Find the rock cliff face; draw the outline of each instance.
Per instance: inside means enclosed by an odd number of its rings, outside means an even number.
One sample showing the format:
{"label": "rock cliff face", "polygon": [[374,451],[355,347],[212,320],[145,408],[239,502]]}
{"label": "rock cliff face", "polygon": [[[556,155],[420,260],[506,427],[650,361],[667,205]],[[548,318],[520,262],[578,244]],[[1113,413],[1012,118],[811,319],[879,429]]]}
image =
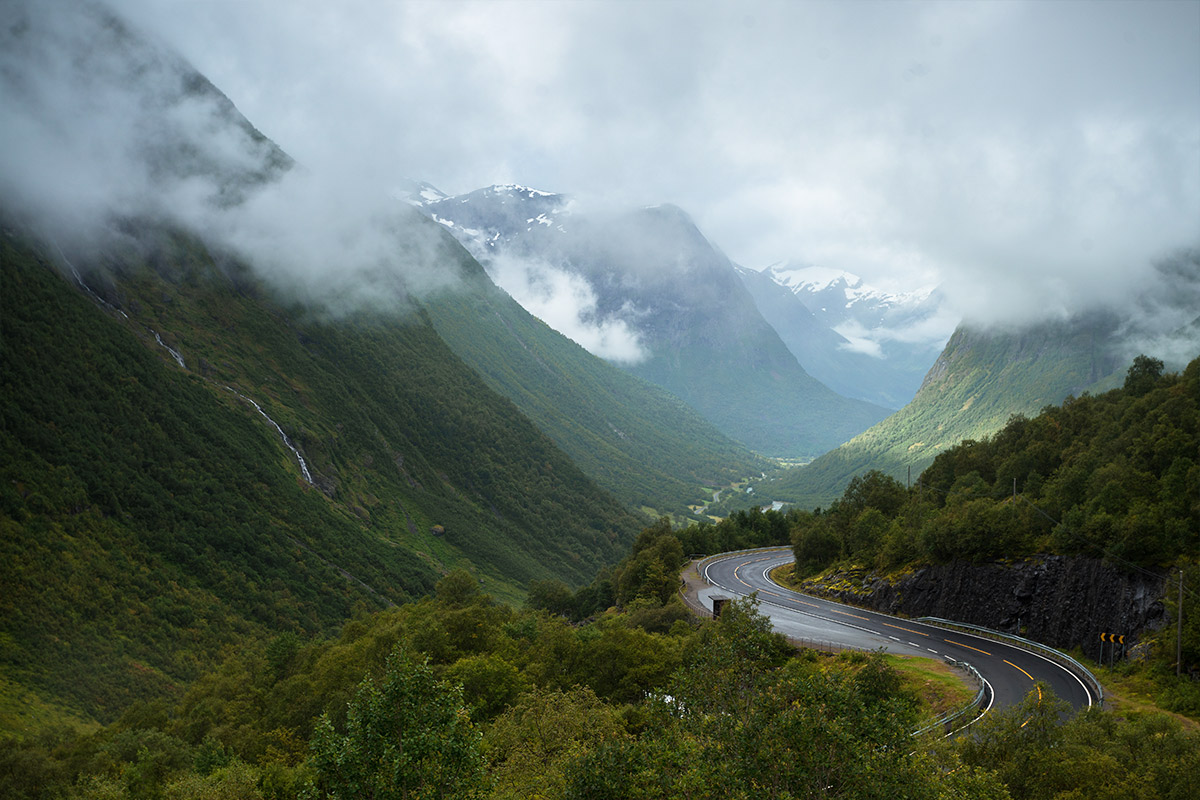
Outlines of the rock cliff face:
{"label": "rock cliff face", "polygon": [[925,567],[891,581],[858,569],[849,569],[803,585],[805,591],[909,617],[932,616],[969,623],[1019,635],[1063,650],[1079,646],[1088,657],[1100,657],[1100,633],[1124,634],[1127,649],[1146,633],[1164,625],[1163,577],[1124,571],[1097,559],[1045,556],[1020,562],[979,564],[957,563]]}

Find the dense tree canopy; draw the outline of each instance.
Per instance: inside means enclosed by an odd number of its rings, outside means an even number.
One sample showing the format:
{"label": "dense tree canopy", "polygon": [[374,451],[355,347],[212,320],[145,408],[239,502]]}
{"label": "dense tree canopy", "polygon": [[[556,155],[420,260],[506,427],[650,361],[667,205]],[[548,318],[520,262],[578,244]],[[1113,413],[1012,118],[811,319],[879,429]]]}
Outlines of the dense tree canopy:
{"label": "dense tree canopy", "polygon": [[1200,360],[1193,361],[1182,374],[1164,374],[1162,362],[1142,355],[1130,368],[1125,387],[1102,395],[1073,398],[1032,418],[1015,417],[991,438],[965,442],[938,456],[911,490],[877,471],[853,478],[842,499],[825,512],[797,518],[793,533],[800,572],[809,574],[842,559],[889,568],[913,561],[944,562],[959,559],[975,561],[1050,553],[1108,558],[1120,563],[1152,568],[1200,556],[1200,423]]}
{"label": "dense tree canopy", "polygon": [[[791,649],[751,600],[733,602],[717,622],[678,617],[667,632],[653,633],[644,624],[655,599],[634,595],[625,614],[610,610],[576,626],[558,615],[500,605],[459,574],[450,574],[427,599],[355,618],[335,638],[306,640],[291,634],[246,642],[192,683],[177,701],[136,704],[114,724],[93,733],[46,730],[36,735],[0,738],[0,783],[13,798],[287,798],[314,797],[645,798],[680,800],[701,796],[729,798],[1074,797],[1073,786],[1088,786],[1089,796],[1184,797],[1196,782],[1197,739],[1166,718],[1094,712],[1064,723],[1051,697],[977,723],[971,736],[937,745],[911,737],[923,720],[914,692],[876,653],[830,657]],[[666,530],[654,525],[637,550],[677,558],[678,550],[661,546]]]}

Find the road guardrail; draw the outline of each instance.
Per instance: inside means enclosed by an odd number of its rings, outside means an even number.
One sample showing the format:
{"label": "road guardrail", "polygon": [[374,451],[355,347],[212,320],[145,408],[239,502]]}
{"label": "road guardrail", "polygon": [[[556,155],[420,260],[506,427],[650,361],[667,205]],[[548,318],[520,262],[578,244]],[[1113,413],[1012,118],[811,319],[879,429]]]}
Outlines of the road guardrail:
{"label": "road guardrail", "polygon": [[1007,641],[1025,649],[1046,657],[1067,669],[1083,680],[1098,702],[1102,704],[1104,699],[1103,687],[1093,673],[1082,664],[1067,654],[1038,642],[1014,635],[979,626],[933,617],[919,617],[917,621],[950,629],[968,632],[994,639]]}
{"label": "road guardrail", "polygon": [[972,700],[958,708],[945,713],[924,727],[912,733],[914,737],[920,736],[938,727],[948,728],[955,722],[964,716],[973,711],[978,715],[988,691],[988,684],[972,664],[968,662],[952,660],[947,657],[946,661],[952,666],[967,671],[978,687],[976,694]]}

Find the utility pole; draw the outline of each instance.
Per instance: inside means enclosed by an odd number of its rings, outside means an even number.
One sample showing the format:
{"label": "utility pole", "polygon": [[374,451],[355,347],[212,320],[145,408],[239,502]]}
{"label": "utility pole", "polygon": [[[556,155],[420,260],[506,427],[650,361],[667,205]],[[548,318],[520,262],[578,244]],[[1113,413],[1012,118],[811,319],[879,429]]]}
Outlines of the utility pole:
{"label": "utility pole", "polygon": [[1179,567],[1178,607],[1177,612],[1177,679],[1181,674],[1181,663],[1182,623],[1183,601],[1183,569]]}

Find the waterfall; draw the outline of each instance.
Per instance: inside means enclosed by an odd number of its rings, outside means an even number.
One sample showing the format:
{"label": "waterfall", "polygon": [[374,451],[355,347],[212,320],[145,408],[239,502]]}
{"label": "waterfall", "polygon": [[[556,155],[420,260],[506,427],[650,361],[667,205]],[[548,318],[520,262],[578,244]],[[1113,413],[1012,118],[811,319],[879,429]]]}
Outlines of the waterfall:
{"label": "waterfall", "polygon": [[[130,319],[124,311],[115,307],[97,294],[83,279],[80,273],[65,256],[60,248],[58,248],[63,261],[71,270],[73,276],[79,286],[95,301],[109,310],[118,314],[125,319]],[[148,329],[153,335],[157,343],[168,351],[181,368],[186,369],[186,365],[180,352],[166,344],[158,332],[152,329]]]}
{"label": "waterfall", "polygon": [[238,392],[227,385],[225,388],[252,405],[276,430],[287,448],[296,456],[304,479],[311,485],[313,481],[305,460],[299,451],[279,425],[263,410],[259,404],[252,399]]}
{"label": "waterfall", "polygon": [[[256,411],[274,427],[285,445],[297,459],[303,478],[312,486],[313,480],[305,459],[291,440],[278,424],[268,415],[256,401],[238,392],[227,385],[225,388],[253,406]],[[128,315],[99,296],[84,280],[79,272],[66,256],[58,245],[54,243],[62,260],[70,270],[78,285],[95,301],[109,310],[117,313],[128,320]],[[167,344],[155,329],[146,328],[152,333],[157,344],[168,351],[181,368],[187,369],[186,365],[181,353]]]}
{"label": "waterfall", "polygon": [[164,342],[158,332],[150,329],[154,336],[157,343],[168,351],[173,357],[181,368],[187,369],[185,363],[180,353],[176,350],[172,348]]}
{"label": "waterfall", "polygon": [[[92,299],[109,310],[118,314],[125,319],[129,319],[128,315],[123,311],[115,307],[100,296],[86,283],[77,269],[65,255],[60,247],[55,243],[56,248],[64,263],[69,267],[76,282]],[[168,351],[181,368],[186,369],[186,365],[180,352],[166,344],[158,332],[152,329],[148,329],[153,335],[157,343]]]}
{"label": "waterfall", "polygon": [[58,251],[61,259],[70,269],[74,278],[79,286],[90,296],[97,302],[101,304],[108,309],[121,315],[125,319],[129,318],[127,314],[106,301],[95,292],[83,279],[80,273],[65,255],[60,246],[55,241],[53,244]]}

